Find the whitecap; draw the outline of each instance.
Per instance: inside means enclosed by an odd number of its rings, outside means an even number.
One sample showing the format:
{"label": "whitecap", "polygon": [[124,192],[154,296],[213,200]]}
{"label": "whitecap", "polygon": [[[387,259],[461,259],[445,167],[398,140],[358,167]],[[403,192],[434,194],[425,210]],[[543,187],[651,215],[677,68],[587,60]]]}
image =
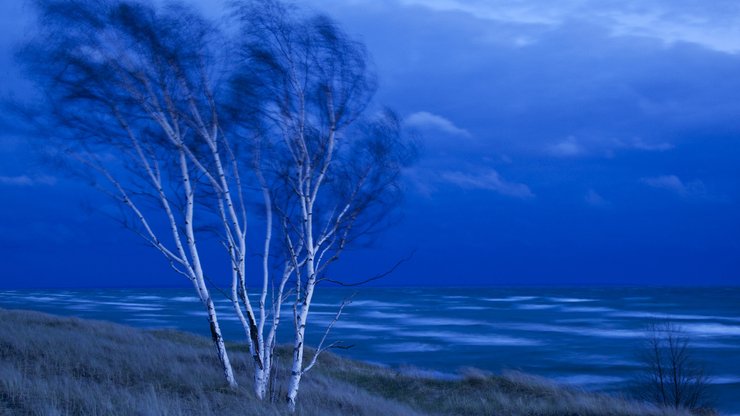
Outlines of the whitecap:
{"label": "whitecap", "polygon": [[736,322],[740,322],[740,318],[723,316],[709,315],[683,314],[662,313],[641,311],[622,311],[611,313],[610,316],[618,317],[652,319],[661,320],[718,320]]}
{"label": "whitecap", "polygon": [[523,310],[543,310],[556,308],[558,307],[557,305],[545,304],[521,304],[516,306],[518,307],[516,308]]}
{"label": "whitecap", "polygon": [[482,298],[482,300],[492,302],[515,302],[532,300],[538,298],[534,296],[508,296],[510,297],[500,298]]}
{"label": "whitecap", "polygon": [[[395,328],[391,327],[382,325],[367,324],[350,321],[344,321],[340,320],[335,323],[334,327],[344,329],[353,329],[367,331],[389,331]],[[314,323],[321,323],[320,321],[314,321]]]}
{"label": "whitecap", "polygon": [[640,330],[634,330],[614,328],[573,327],[569,326],[563,326],[544,324],[532,324],[526,323],[518,324],[495,324],[494,327],[531,332],[553,332],[584,336],[590,336],[606,338],[640,338],[645,336],[645,332]]}
{"label": "whitecap", "polygon": [[489,309],[489,308],[481,306],[451,306],[446,308],[446,309],[453,310],[485,310]]}
{"label": "whitecap", "polygon": [[[312,310],[309,312],[309,316],[336,316],[337,312],[323,311],[316,311]],[[284,310],[282,311],[281,312],[281,317],[288,316],[292,316],[293,313],[292,310]],[[341,315],[343,316],[348,313],[345,312]]]}
{"label": "whitecap", "polygon": [[579,298],[557,297],[551,297],[547,299],[555,302],[568,303],[592,302],[596,301],[595,299],[583,298]]}
{"label": "whitecap", "polygon": [[688,333],[691,333],[703,336],[740,336],[740,326],[711,323],[688,323],[680,325],[680,329]]}
{"label": "whitecap", "polygon": [[406,332],[397,330],[396,335],[404,337],[432,338],[442,340],[450,344],[463,345],[502,346],[532,346],[541,345],[542,343],[536,340],[499,335],[487,334],[470,334],[445,331],[414,331]]}
{"label": "whitecap", "polygon": [[740,376],[728,375],[723,376],[710,376],[707,381],[711,384],[740,384]]}
{"label": "whitecap", "polygon": [[614,309],[606,307],[562,307],[562,311],[566,312],[581,313],[601,313],[614,311]]}
{"label": "whitecap", "polygon": [[60,300],[56,297],[46,296],[24,296],[26,297],[21,297],[21,299],[36,302],[44,302]]}
{"label": "whitecap", "polygon": [[175,301],[182,302],[199,302],[200,300],[199,298],[190,296],[181,296],[177,297],[174,297],[169,300]]}
{"label": "whitecap", "polygon": [[361,316],[374,319],[403,319],[411,317],[413,315],[398,313],[391,313],[379,311],[369,311],[361,314]]}
{"label": "whitecap", "polygon": [[107,305],[123,307],[157,307],[161,305],[147,303],[126,302],[110,301],[106,301],[96,302],[92,302],[103,305]]}
{"label": "whitecap", "polygon": [[483,325],[488,322],[464,319],[460,319],[439,317],[431,317],[429,318],[419,317],[404,319],[403,323],[407,325],[416,326],[460,326]]}
{"label": "whitecap", "polygon": [[591,317],[589,318],[576,318],[558,319],[554,321],[558,323],[571,324],[575,323],[580,324],[601,325],[611,321],[600,317],[598,318]]}
{"label": "whitecap", "polygon": [[311,307],[333,307],[335,308],[340,306],[341,304],[341,302],[335,303],[326,303],[316,302],[312,302],[311,305]]}
{"label": "whitecap", "polygon": [[159,300],[163,299],[163,298],[159,296],[149,295],[137,295],[135,296],[128,296],[127,299],[140,300]]}
{"label": "whitecap", "polygon": [[384,344],[376,346],[376,350],[383,352],[390,353],[422,352],[432,352],[442,350],[442,346],[424,343],[408,342],[402,342],[404,343]]}
{"label": "whitecap", "polygon": [[697,342],[691,341],[689,345],[693,348],[699,348],[716,349],[737,348],[737,345],[733,344],[717,342]]}
{"label": "whitecap", "polygon": [[[348,306],[355,306],[376,307],[380,308],[395,307],[411,307],[412,305],[401,303],[386,302],[373,300],[358,300],[353,302]],[[337,306],[336,304],[332,306]]]}

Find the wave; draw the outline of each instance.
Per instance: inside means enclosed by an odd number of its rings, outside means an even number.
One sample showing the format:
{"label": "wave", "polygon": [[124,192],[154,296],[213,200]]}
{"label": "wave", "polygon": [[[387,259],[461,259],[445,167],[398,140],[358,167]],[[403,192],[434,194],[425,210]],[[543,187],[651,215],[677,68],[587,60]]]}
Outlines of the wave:
{"label": "wave", "polygon": [[551,301],[565,303],[575,303],[588,302],[592,302],[596,301],[595,299],[585,298],[581,298],[559,297],[549,297],[548,299]]}
{"label": "wave", "polygon": [[391,353],[421,352],[432,352],[442,350],[443,346],[424,343],[410,342],[404,342],[402,343],[384,344],[378,345],[375,349],[382,352]]}
{"label": "wave", "polygon": [[378,311],[369,311],[361,314],[361,316],[368,318],[379,319],[404,319],[412,317],[414,315],[399,313],[393,313]]}
{"label": "wave", "polygon": [[736,322],[740,322],[740,318],[723,316],[709,315],[681,314],[638,311],[637,311],[623,311],[619,312],[614,312],[609,315],[615,317],[634,318],[653,319],[662,320],[719,320]]}
{"label": "wave", "polygon": [[419,317],[411,317],[403,320],[403,324],[411,326],[463,326],[484,325],[488,323],[484,321],[478,321],[466,319],[461,319],[438,317],[429,318]]}
{"label": "wave", "polygon": [[55,301],[60,300],[58,297],[54,296],[55,297],[49,296],[25,296],[18,299],[23,300],[25,300],[35,302],[42,302]]}
{"label": "wave", "polygon": [[445,309],[454,310],[484,310],[491,309],[483,306],[467,306],[464,305],[460,306],[450,306]]}
{"label": "wave", "polygon": [[740,326],[729,325],[713,323],[689,323],[680,325],[680,328],[685,332],[702,336],[740,336]]}
{"label": "wave", "polygon": [[148,295],[137,295],[135,296],[128,296],[127,299],[140,300],[160,300],[164,299],[164,298],[160,296]]}
{"label": "wave", "polygon": [[719,342],[709,342],[701,341],[699,342],[691,342],[690,346],[693,348],[719,349],[729,349],[727,348],[733,349],[738,348],[736,344],[725,343]]}
{"label": "wave", "polygon": [[482,298],[481,300],[487,301],[490,302],[516,302],[533,300],[537,298],[536,296],[508,296],[510,297],[498,298]]}
{"label": "wave", "polygon": [[[334,326],[335,328],[344,329],[353,329],[367,331],[390,331],[396,328],[393,327],[382,325],[369,324],[351,321],[346,321],[338,320]],[[318,324],[321,322],[315,321],[313,322]]]}
{"label": "wave", "polygon": [[600,313],[611,312],[615,310],[612,308],[602,307],[564,307],[561,309],[563,312],[584,313]]}
{"label": "wave", "polygon": [[[349,306],[356,307],[356,306],[371,307],[384,308],[405,307],[411,307],[412,305],[405,303],[398,303],[381,301],[373,300],[357,300],[352,302]],[[338,306],[337,304],[333,306]]]}
{"label": "wave", "polygon": [[514,324],[511,323],[507,324],[493,324],[492,326],[506,329],[531,332],[549,332],[564,333],[574,335],[599,337],[604,338],[641,338],[645,336],[645,331],[628,329],[612,328],[575,327],[573,326],[563,326],[547,324],[525,323],[518,323]]}
{"label": "wave", "polygon": [[523,310],[543,310],[556,308],[560,307],[558,305],[546,304],[519,304],[521,305],[516,305],[517,308]]}
{"label": "wave", "polygon": [[175,301],[182,302],[200,302],[200,299],[196,297],[190,296],[177,296],[179,297],[174,297],[169,300]]}
{"label": "wave", "polygon": [[395,334],[401,337],[410,337],[439,339],[454,345],[498,346],[535,346],[542,345],[542,342],[531,339],[489,334],[472,334],[443,331],[397,331]]}
{"label": "wave", "polygon": [[740,384],[740,376],[730,375],[723,376],[712,376],[707,379],[710,384]]}

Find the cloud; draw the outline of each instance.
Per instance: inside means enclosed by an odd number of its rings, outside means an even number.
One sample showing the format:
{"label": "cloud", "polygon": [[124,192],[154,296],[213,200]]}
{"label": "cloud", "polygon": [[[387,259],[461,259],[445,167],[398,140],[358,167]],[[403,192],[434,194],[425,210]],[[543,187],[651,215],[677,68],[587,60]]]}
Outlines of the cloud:
{"label": "cloud", "polygon": [[653,143],[644,141],[641,137],[636,137],[631,140],[627,141],[617,141],[617,147],[628,149],[642,150],[645,151],[664,151],[673,149],[675,145],[665,142],[661,142]]}
{"label": "cloud", "polygon": [[668,45],[672,45],[678,42],[692,43],[715,51],[733,54],[740,52],[740,31],[737,27],[738,21],[728,20],[725,16],[702,13],[698,16],[692,16],[691,11],[676,9],[670,7],[653,5],[640,11],[623,12],[618,10],[611,11],[606,16],[613,35],[618,36],[640,36],[657,39]]}
{"label": "cloud", "polygon": [[640,180],[643,184],[654,188],[667,190],[675,193],[683,197],[700,197],[706,195],[706,188],[702,181],[696,180],[688,182],[685,182],[675,175],[660,175],[662,176],[649,177],[645,177]]}
{"label": "cloud", "polygon": [[587,152],[584,146],[579,143],[574,136],[569,136],[568,138],[549,147],[549,153],[555,156],[560,157],[571,157],[580,156],[586,154]]}
{"label": "cloud", "polygon": [[451,121],[441,116],[424,111],[423,111],[410,114],[405,120],[406,125],[419,128],[438,130],[452,135],[466,137],[471,137],[471,134],[466,130],[457,126]]}
{"label": "cloud", "polygon": [[582,22],[602,27],[613,36],[642,37],[654,39],[670,45],[680,42],[692,43],[714,51],[733,54],[740,52],[740,17],[737,13],[734,2],[713,2],[711,7],[693,6],[681,1],[670,2],[655,0],[630,0],[610,2],[586,2],[579,0],[565,0],[554,2],[547,0],[526,0],[514,2],[499,0],[399,0],[400,5],[422,7],[433,11],[463,13],[477,19],[532,26],[537,25],[553,28],[564,25],[569,22]]}
{"label": "cloud", "polygon": [[526,184],[511,182],[507,181],[500,176],[498,172],[492,169],[487,169],[477,173],[468,173],[456,171],[442,172],[441,179],[445,182],[456,185],[462,188],[488,190],[493,191],[506,196],[525,199],[533,198],[535,196]]}
{"label": "cloud", "polygon": [[27,175],[21,175],[17,176],[0,176],[0,185],[15,186],[19,186],[54,185],[57,181],[56,177],[48,176],[44,175],[31,177]]}
{"label": "cloud", "polygon": [[665,151],[675,148],[672,144],[664,142],[648,142],[638,137],[627,140],[615,139],[591,138],[587,141],[580,140],[574,136],[568,136],[567,138],[546,148],[546,152],[552,156],[561,157],[576,157],[588,155],[606,156],[611,158],[616,150],[634,150],[651,152],[660,151]]}
{"label": "cloud", "polygon": [[596,192],[594,190],[590,189],[585,196],[584,199],[587,204],[593,207],[604,207],[610,205],[610,203],[600,195]]}
{"label": "cloud", "polygon": [[540,8],[536,3],[524,4],[524,2],[517,2],[517,4],[508,3],[484,2],[472,0],[400,0],[401,4],[409,6],[420,6],[433,10],[443,12],[455,12],[464,13],[480,19],[491,20],[512,23],[553,25],[560,23],[560,16],[547,8]]}

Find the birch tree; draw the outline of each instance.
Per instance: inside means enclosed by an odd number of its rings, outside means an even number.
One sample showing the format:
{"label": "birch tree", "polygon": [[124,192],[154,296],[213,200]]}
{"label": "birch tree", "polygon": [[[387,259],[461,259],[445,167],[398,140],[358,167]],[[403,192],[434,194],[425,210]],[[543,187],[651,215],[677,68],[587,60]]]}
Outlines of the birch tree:
{"label": "birch tree", "polygon": [[[50,143],[78,163],[98,181],[98,186],[118,202],[124,213],[126,225],[162,254],[174,271],[190,281],[207,314],[210,331],[226,381],[232,389],[237,386],[210,291],[199,245],[200,227],[215,217],[223,226],[223,234],[234,274],[232,285],[235,299],[240,276],[244,274],[246,211],[235,155],[221,129],[215,88],[216,58],[213,45],[224,45],[216,28],[190,8],[180,5],[170,5],[160,10],[140,3],[120,1],[45,1],[37,1],[39,16],[39,35],[25,46],[20,56],[37,83],[45,107],[43,124]],[[248,319],[242,316],[248,335],[253,316],[247,311]],[[204,201],[213,209],[203,210]]]}
{"label": "birch tree", "polygon": [[[311,305],[317,285],[329,278],[329,266],[338,259],[347,245],[370,233],[383,223],[400,196],[399,179],[403,168],[412,161],[415,154],[413,146],[403,138],[398,117],[388,109],[369,116],[364,114],[375,92],[376,82],[364,46],[346,35],[331,19],[321,15],[305,16],[300,11],[273,0],[243,4],[240,10],[245,67],[236,83],[237,94],[258,118],[247,130],[256,136],[255,171],[268,208],[268,221],[279,233],[278,254],[280,275],[273,295],[272,322],[262,346],[262,361],[269,373],[281,313],[286,301],[292,310],[293,330],[291,370],[286,399],[290,410],[294,411],[301,378],[315,365],[320,354],[337,344],[326,344],[325,332],[311,361],[304,363],[306,331]],[[264,320],[260,319],[259,333],[263,334]]]}
{"label": "birch tree", "polygon": [[[210,22],[188,7],[172,3],[160,9],[142,3],[125,1],[39,0],[40,33],[20,54],[43,95],[43,124],[47,139],[84,169],[121,206],[126,225],[161,253],[176,272],[189,280],[207,312],[209,327],[227,383],[237,387],[212,298],[200,243],[206,229],[215,233],[224,248],[231,275],[230,302],[242,326],[254,364],[254,390],[257,398],[264,399],[273,371],[275,350],[283,309],[291,309],[293,319],[291,372],[286,400],[293,411],[302,375],[315,366],[321,352],[338,345],[326,342],[329,330],[340,316],[344,303],[323,335],[311,360],[304,362],[306,327],[315,290],[321,281],[348,284],[329,276],[329,267],[349,245],[377,230],[400,197],[399,179],[403,168],[414,159],[414,148],[402,136],[398,117],[388,109],[365,114],[375,90],[375,80],[363,45],[344,34],[333,21],[323,16],[307,16],[274,0],[239,5],[240,39],[238,49]],[[247,245],[248,205],[258,200],[264,207],[263,233],[255,236],[261,243],[261,275],[247,276]],[[229,117],[225,117],[222,81],[230,79]],[[249,295],[253,290],[258,297],[254,305]]]}

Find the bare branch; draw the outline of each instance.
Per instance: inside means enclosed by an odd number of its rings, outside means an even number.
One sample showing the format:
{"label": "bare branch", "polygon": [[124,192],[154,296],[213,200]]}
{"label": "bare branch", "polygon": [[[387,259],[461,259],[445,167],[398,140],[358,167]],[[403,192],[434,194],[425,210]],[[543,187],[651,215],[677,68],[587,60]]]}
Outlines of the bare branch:
{"label": "bare branch", "polygon": [[[323,346],[325,341],[332,329],[335,324],[339,319],[345,307],[351,303],[353,298],[356,294],[356,293],[351,296],[343,301],[340,306],[336,314],[333,319],[329,324],[326,329],[314,354],[310,362],[302,371],[303,375],[304,374],[309,371],[316,363],[320,354],[328,349],[335,348],[339,348],[341,344],[338,342],[333,343],[326,347]],[[346,346],[343,348],[351,348],[351,346]]]}
{"label": "bare branch", "polygon": [[349,283],[344,282],[337,280],[326,278],[321,278],[320,281],[324,281],[336,284],[341,286],[350,287],[363,285],[383,278],[391,274],[400,266],[404,263],[410,261],[413,257],[416,251],[417,250],[413,250],[409,255],[395,263],[393,266],[384,272],[363,280],[355,282]]}

